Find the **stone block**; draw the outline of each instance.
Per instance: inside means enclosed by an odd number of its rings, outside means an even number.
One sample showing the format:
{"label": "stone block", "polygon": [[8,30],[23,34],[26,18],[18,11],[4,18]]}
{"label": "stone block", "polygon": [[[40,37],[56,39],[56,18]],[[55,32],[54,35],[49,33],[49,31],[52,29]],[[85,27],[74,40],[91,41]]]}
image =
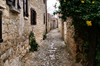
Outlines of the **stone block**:
{"label": "stone block", "polygon": [[7,57],[11,55],[14,51],[12,47],[6,51]]}
{"label": "stone block", "polygon": [[9,63],[9,61],[7,59],[4,64],[4,66],[10,66]]}
{"label": "stone block", "polygon": [[2,28],[2,32],[4,33],[8,32],[8,30],[7,25],[3,25]]}
{"label": "stone block", "polygon": [[9,17],[9,13],[7,9],[4,9],[3,14],[4,16]]}
{"label": "stone block", "polygon": [[3,60],[7,57],[6,53],[5,53],[1,55],[1,60]]}
{"label": "stone block", "polygon": [[7,37],[7,33],[3,33],[5,34],[2,34],[2,37],[4,42],[7,41],[8,35]]}

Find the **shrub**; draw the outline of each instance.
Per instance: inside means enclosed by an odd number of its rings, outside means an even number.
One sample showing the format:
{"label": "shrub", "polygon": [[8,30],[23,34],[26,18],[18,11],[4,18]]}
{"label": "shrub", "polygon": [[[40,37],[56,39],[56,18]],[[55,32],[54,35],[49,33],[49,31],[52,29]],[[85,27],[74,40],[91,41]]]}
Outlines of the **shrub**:
{"label": "shrub", "polygon": [[49,32],[46,32],[44,36],[43,34],[43,40],[44,40],[48,37],[45,35]]}
{"label": "shrub", "polygon": [[29,37],[29,45],[31,46],[30,51],[37,51],[37,50],[39,46],[36,41],[35,38],[34,34],[31,30]]}

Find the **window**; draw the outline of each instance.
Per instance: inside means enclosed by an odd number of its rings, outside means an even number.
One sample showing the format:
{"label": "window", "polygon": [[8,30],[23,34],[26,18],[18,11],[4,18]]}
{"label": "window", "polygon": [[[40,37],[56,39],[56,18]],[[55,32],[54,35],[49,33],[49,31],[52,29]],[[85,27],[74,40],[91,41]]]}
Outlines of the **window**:
{"label": "window", "polygon": [[45,4],[45,0],[43,0],[44,5]]}
{"label": "window", "polygon": [[24,2],[23,7],[24,11],[23,9],[24,16],[28,17],[29,16],[28,13],[28,0],[23,0],[23,4]]}
{"label": "window", "polygon": [[36,12],[32,7],[31,10],[31,25],[36,25]]}
{"label": "window", "polygon": [[0,11],[0,42],[3,42],[2,35],[2,11]]}
{"label": "window", "polygon": [[20,2],[20,0],[6,0],[6,3],[10,6],[12,6],[18,9],[21,9]]}
{"label": "window", "polygon": [[44,25],[45,23],[45,12],[44,14]]}

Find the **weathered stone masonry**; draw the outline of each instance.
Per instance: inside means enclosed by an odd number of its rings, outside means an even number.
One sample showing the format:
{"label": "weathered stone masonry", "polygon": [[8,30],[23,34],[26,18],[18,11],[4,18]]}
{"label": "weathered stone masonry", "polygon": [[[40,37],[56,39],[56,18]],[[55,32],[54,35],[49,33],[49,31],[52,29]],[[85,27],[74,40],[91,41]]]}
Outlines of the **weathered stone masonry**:
{"label": "weathered stone masonry", "polygon": [[61,18],[60,20],[59,18],[59,27],[58,25],[59,30],[61,33],[63,38],[71,52],[74,58],[76,58],[77,53],[76,55],[77,47],[77,45],[73,37],[75,34],[75,29],[73,24],[71,27],[72,22],[72,18],[71,17],[67,17],[67,18],[66,22],[62,22]]}
{"label": "weathered stone masonry", "polygon": [[[44,4],[43,0],[28,0],[28,15],[29,13],[28,17],[23,15],[23,0],[20,0],[20,5],[21,9],[19,10],[14,7],[12,7],[8,5],[7,6],[6,0],[1,0],[0,3],[0,11],[2,11],[2,36],[3,42],[0,43],[0,66],[21,66],[22,63],[21,62],[22,58],[25,56],[28,51],[29,53],[29,47],[30,49],[29,42],[29,35],[30,31],[33,31],[35,33],[36,41],[40,44],[43,38],[43,34],[45,33],[45,24],[43,23],[44,19],[43,21],[43,16],[46,10],[45,9],[45,2]],[[31,8],[33,8],[36,12],[36,25],[31,25]],[[16,1],[18,0],[14,0]]]}

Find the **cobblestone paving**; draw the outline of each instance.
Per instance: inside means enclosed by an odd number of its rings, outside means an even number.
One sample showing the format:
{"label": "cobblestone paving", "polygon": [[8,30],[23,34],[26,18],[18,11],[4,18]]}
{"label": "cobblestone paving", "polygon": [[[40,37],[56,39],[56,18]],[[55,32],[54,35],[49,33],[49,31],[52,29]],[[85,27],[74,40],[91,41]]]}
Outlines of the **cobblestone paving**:
{"label": "cobblestone paving", "polygon": [[82,66],[80,64],[76,64],[74,63],[74,59],[73,59],[71,54],[67,48],[67,47],[62,39],[61,33],[56,29],[53,30],[52,30],[47,34],[47,38],[43,41],[41,45],[38,49],[38,51],[28,53],[25,57],[24,59],[23,57],[23,61],[22,59],[23,63],[22,66]]}

